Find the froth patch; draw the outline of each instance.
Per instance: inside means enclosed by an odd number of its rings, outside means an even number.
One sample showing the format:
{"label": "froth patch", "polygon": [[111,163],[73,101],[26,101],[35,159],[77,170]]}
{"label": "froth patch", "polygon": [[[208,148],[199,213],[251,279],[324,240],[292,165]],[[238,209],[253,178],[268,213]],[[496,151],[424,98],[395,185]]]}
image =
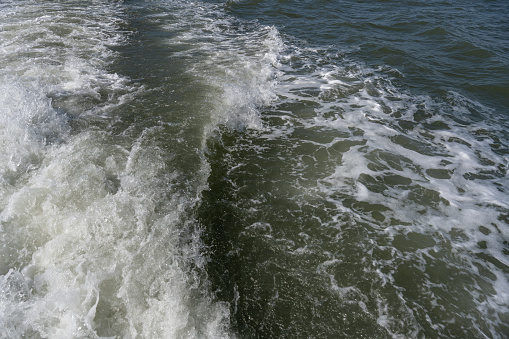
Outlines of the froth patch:
{"label": "froth patch", "polygon": [[[357,287],[366,299],[367,313],[379,315],[378,322],[392,336],[442,332],[497,336],[504,328],[503,320],[507,313],[507,239],[504,231],[507,227],[507,156],[502,152],[509,144],[506,133],[499,127],[500,119],[496,112],[454,92],[438,97],[416,95],[397,87],[386,68],[374,69],[338,57],[326,50],[287,46],[281,53],[276,92],[278,96],[265,118],[272,124],[270,130],[248,136],[246,143],[231,148],[243,155],[242,164],[250,157],[266,164],[269,158],[284,174],[285,180],[274,180],[270,190],[283,196],[278,202],[285,201],[299,218],[296,222],[303,229],[316,225],[316,252],[330,255],[329,242],[338,241],[337,255],[347,253],[345,267],[359,270],[364,278],[378,283],[371,289]],[[298,237],[277,239],[274,235],[285,231],[277,226],[284,221],[275,220],[267,225],[272,237],[262,238],[272,245],[298,242]],[[330,284],[331,291],[352,286],[348,277],[336,270]],[[252,202],[243,201],[237,205],[257,206],[258,216],[272,220],[253,202],[261,199],[257,195]],[[471,332],[460,327],[473,321],[475,325]],[[323,232],[336,235],[320,243]],[[306,216],[320,221],[305,223]],[[239,182],[243,179],[242,171],[238,171]],[[459,301],[450,303],[451,294]],[[306,250],[291,252],[304,255]],[[351,296],[345,294],[340,297],[348,300]],[[231,171],[237,172],[234,162]],[[255,193],[263,188],[252,188]]]}
{"label": "froth patch", "polygon": [[100,2],[87,4],[23,2],[2,17],[0,40],[1,55],[0,88],[0,194],[0,240],[0,326],[6,338],[33,337],[67,338],[78,337],[186,337],[227,337],[228,312],[224,305],[210,301],[204,270],[199,267],[201,250],[199,231],[187,214],[197,200],[195,191],[188,194],[177,189],[179,174],[168,168],[168,156],[151,141],[157,131],[147,130],[134,142],[125,136],[113,136],[99,126],[71,129],[78,118],[94,120],[106,117],[139,89],[123,77],[106,71],[116,54],[107,46],[121,43],[125,37],[119,29],[124,4]]}
{"label": "froth patch", "polygon": [[[49,145],[58,143],[65,139],[69,131],[66,117],[58,113],[51,105],[51,101],[37,88],[33,88],[21,84],[12,78],[7,78],[8,82],[0,85],[0,176],[2,180],[1,187],[6,190],[11,186],[15,185],[18,179],[39,166]],[[2,200],[8,197],[7,190],[2,193]]]}
{"label": "froth patch", "polygon": [[[178,337],[187,335],[209,337],[225,332],[225,320],[229,316],[223,305],[212,303],[203,292],[200,271],[192,271],[188,266],[188,255],[199,255],[201,245],[197,234],[185,247],[181,246],[181,237],[185,231],[185,212],[195,203],[172,189],[172,182],[177,179],[174,173],[168,173],[159,149],[145,145],[145,133],[131,149],[120,148],[107,133],[84,132],[70,140],[66,146],[51,151],[37,172],[26,185],[13,195],[0,215],[3,228],[2,240],[17,250],[10,252],[3,248],[1,254],[10,264],[3,267],[3,290],[7,296],[1,306],[8,310],[1,318],[7,328],[16,329],[14,336],[34,334],[52,337],[99,336],[143,336]],[[20,302],[16,296],[26,290],[25,285],[29,290]],[[116,182],[115,190],[111,189],[111,181]]]}
{"label": "froth patch", "polygon": [[180,14],[187,19],[164,25],[176,35],[167,42],[178,51],[175,55],[183,60],[193,58],[193,64],[189,66],[189,72],[199,79],[207,88],[206,100],[212,104],[209,130],[214,131],[220,126],[238,130],[262,128],[261,110],[272,102],[276,97],[275,88],[278,74],[277,67],[283,44],[276,28],[260,26],[254,23],[240,22],[226,15],[215,6],[202,4],[204,7],[188,8],[187,3],[185,8],[178,7]]}

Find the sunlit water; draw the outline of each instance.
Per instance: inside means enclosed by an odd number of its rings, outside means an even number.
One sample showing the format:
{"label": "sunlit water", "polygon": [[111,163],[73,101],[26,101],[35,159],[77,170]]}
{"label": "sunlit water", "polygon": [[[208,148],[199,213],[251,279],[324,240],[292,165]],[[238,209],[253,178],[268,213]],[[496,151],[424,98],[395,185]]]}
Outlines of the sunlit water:
{"label": "sunlit water", "polygon": [[507,5],[501,2],[417,1],[166,1],[11,1],[0,5],[0,338],[456,338],[506,338],[509,334],[509,220],[508,177],[509,149]]}

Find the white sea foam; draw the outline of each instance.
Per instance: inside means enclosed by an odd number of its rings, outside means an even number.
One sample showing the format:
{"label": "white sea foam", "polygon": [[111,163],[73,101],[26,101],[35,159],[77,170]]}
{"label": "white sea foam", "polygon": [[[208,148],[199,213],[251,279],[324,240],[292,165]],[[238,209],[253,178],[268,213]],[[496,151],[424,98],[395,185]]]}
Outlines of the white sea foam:
{"label": "white sea foam", "polygon": [[134,97],[139,89],[122,76],[106,71],[115,54],[107,46],[122,43],[125,38],[119,28],[122,23],[121,3],[95,0],[90,3],[43,3],[25,2],[1,11],[0,48],[3,52],[0,58],[0,230],[0,325],[2,338],[96,338],[117,337],[128,338],[173,337],[206,338],[227,337],[228,309],[220,303],[213,303],[208,293],[199,231],[186,216],[198,199],[197,192],[180,192],[175,187],[179,175],[167,167],[166,155],[148,141],[159,128],[147,129],[134,143],[98,128],[73,130],[71,121],[87,117],[108,119],[111,110]]}
{"label": "white sea foam", "polygon": [[[268,133],[262,136],[270,139],[291,140],[297,131],[322,131],[333,136],[323,141],[305,140],[293,141],[325,149],[330,161],[339,163],[332,172],[306,181],[306,187],[298,187],[310,200],[321,196],[336,205],[338,221],[345,213],[393,240],[403,235],[434,240],[417,244],[420,248],[404,252],[396,243],[390,246],[374,243],[364,244],[366,253],[374,249],[392,252],[390,260],[372,262],[380,279],[394,288],[394,292],[402,302],[406,300],[405,293],[398,287],[394,276],[401,266],[411,265],[422,272],[421,301],[400,303],[397,310],[381,295],[379,301],[379,324],[395,337],[410,333],[418,334],[422,328],[414,317],[417,308],[446,307],[441,290],[460,296],[464,288],[475,290],[474,307],[463,305],[466,311],[476,315],[461,315],[476,322],[479,332],[501,337],[497,330],[502,323],[500,316],[509,312],[509,300],[506,292],[509,288],[507,249],[507,217],[509,210],[507,195],[509,188],[507,177],[509,158],[502,153],[497,153],[497,147],[506,148],[509,142],[493,111],[454,92],[440,98],[412,94],[395,87],[383,69],[377,70],[328,55],[329,51],[296,48],[282,52],[276,107],[272,116],[285,116],[292,126],[291,133]],[[455,272],[473,277],[470,287],[462,286],[459,280],[446,285],[428,276],[435,259]],[[441,320],[427,314],[429,325],[439,332],[445,325]],[[352,198],[371,208],[366,211],[351,202]],[[323,226],[343,228],[344,224],[331,221]],[[404,324],[396,318],[403,316],[410,320]],[[314,155],[314,166],[320,166],[320,160]],[[335,290],[339,287],[335,281],[330,287]],[[341,160],[334,160],[334,154],[339,154]],[[299,168],[305,169],[306,165],[300,162]],[[482,283],[474,283],[473,279],[481,279]]]}
{"label": "white sea foam", "polygon": [[[142,147],[143,140],[129,152],[111,143],[110,137],[90,131],[74,138],[66,145],[47,154],[43,165],[24,187],[11,197],[1,216],[4,243],[14,247],[18,252],[1,253],[14,265],[4,276],[2,290],[7,291],[3,304],[2,327],[19,329],[13,335],[36,333],[44,337],[112,336],[139,337],[213,337],[224,330],[227,313],[220,304],[213,306],[200,298],[202,291],[192,289],[193,279],[186,270],[185,258],[199,255],[199,242],[191,243],[186,249],[180,246],[182,215],[193,202],[175,192],[167,204],[157,203],[166,200],[166,188],[160,187],[165,167],[156,149]],[[156,209],[163,209],[165,213],[155,213]],[[172,173],[165,182],[172,181]]]}
{"label": "white sea foam", "polygon": [[[314,223],[337,231],[334,241],[339,242],[345,229],[358,227],[374,236],[367,241],[349,244],[360,251],[364,277],[373,282],[368,294],[361,286],[342,284],[336,268],[346,257],[323,250],[324,261],[314,271],[344,305],[355,305],[363,315],[378,317],[375,322],[394,337],[417,336],[425,325],[439,332],[449,324],[432,313],[447,308],[447,296],[461,297],[451,304],[460,310],[449,322],[470,319],[479,332],[498,337],[496,330],[503,314],[509,312],[507,242],[507,156],[496,151],[495,142],[508,147],[507,133],[493,121],[490,110],[452,91],[444,98],[413,95],[395,87],[386,73],[344,60],[326,50],[285,45],[275,28],[237,21],[222,12],[219,6],[205,3],[171,2],[157,5],[166,10],[151,17],[152,23],[175,34],[167,43],[177,57],[191,65],[197,58],[201,61],[188,70],[211,90],[203,96],[212,104],[208,133],[224,126],[239,130],[251,129],[263,141],[291,141],[296,160],[291,175],[299,177],[291,191],[299,208],[312,206],[321,211],[326,203],[328,216],[313,216]],[[136,89],[126,78],[105,70],[115,55],[106,45],[121,43],[125,37],[119,31],[121,4],[95,1],[91,11],[65,8],[65,3],[41,5],[30,3],[2,9],[0,92],[0,238],[0,325],[6,338],[29,337],[69,338],[74,337],[228,337],[228,306],[212,301],[207,288],[199,229],[187,216],[199,200],[200,188],[190,193],[177,190],[181,175],[168,167],[168,156],[149,141],[159,128],[146,129],[134,143],[99,129],[72,131],[71,120],[89,115],[107,117],[109,110],[132,98]],[[298,247],[292,239],[283,239],[295,257],[319,253],[321,244],[319,239]],[[267,239],[278,241],[277,226],[260,219],[244,231],[265,233]],[[421,298],[408,298],[399,276],[409,271],[421,278],[413,285]],[[228,176],[248,166],[248,158],[228,170]],[[262,198],[252,201],[251,213],[263,210]],[[270,146],[257,144],[251,147],[260,155]],[[206,169],[197,180],[205,187]],[[440,267],[453,277],[440,277]],[[303,231],[298,234],[307,241],[312,237]],[[424,323],[416,318],[424,310]],[[240,298],[236,288],[235,304]]]}
{"label": "white sea foam", "polygon": [[251,24],[244,28],[245,23],[238,22],[226,15],[214,5],[202,4],[198,6],[191,6],[185,3],[177,7],[182,14],[178,21],[163,25],[177,35],[168,40],[168,44],[181,51],[175,54],[184,59],[199,56],[199,63],[194,64],[190,70],[195,76],[200,77],[209,88],[208,100],[213,104],[214,110],[211,115],[211,122],[210,129],[214,130],[219,126],[240,130],[247,128],[252,129],[262,129],[262,123],[260,110],[267,106],[276,98],[275,89],[280,52],[284,46],[276,28]]}

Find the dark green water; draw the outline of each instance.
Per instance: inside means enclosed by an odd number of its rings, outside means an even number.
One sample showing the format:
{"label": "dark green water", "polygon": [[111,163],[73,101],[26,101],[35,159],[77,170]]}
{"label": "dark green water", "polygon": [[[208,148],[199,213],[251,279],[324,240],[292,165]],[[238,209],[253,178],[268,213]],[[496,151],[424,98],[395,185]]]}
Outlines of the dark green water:
{"label": "dark green water", "polygon": [[0,338],[500,338],[509,336],[509,215],[507,174],[509,159],[509,47],[509,5],[501,1],[145,1],[69,1],[5,1],[0,4],[0,322]]}

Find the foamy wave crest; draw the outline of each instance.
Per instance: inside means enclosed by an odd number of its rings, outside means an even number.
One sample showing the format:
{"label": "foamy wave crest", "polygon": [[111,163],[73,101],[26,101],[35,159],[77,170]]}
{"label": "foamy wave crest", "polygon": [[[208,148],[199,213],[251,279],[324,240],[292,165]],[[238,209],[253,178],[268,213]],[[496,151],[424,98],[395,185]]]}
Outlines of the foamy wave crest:
{"label": "foamy wave crest", "polygon": [[208,87],[207,100],[213,104],[214,110],[211,115],[211,130],[221,126],[241,130],[247,128],[262,129],[262,122],[260,109],[268,105],[276,98],[275,89],[278,73],[277,68],[283,44],[276,27],[266,27],[253,23],[241,23],[223,13],[219,7],[205,4],[199,6],[185,8],[183,15],[186,19],[164,26],[176,35],[167,43],[178,50],[176,54],[179,58],[188,59],[195,57],[200,62],[192,64],[189,72],[201,79]]}

